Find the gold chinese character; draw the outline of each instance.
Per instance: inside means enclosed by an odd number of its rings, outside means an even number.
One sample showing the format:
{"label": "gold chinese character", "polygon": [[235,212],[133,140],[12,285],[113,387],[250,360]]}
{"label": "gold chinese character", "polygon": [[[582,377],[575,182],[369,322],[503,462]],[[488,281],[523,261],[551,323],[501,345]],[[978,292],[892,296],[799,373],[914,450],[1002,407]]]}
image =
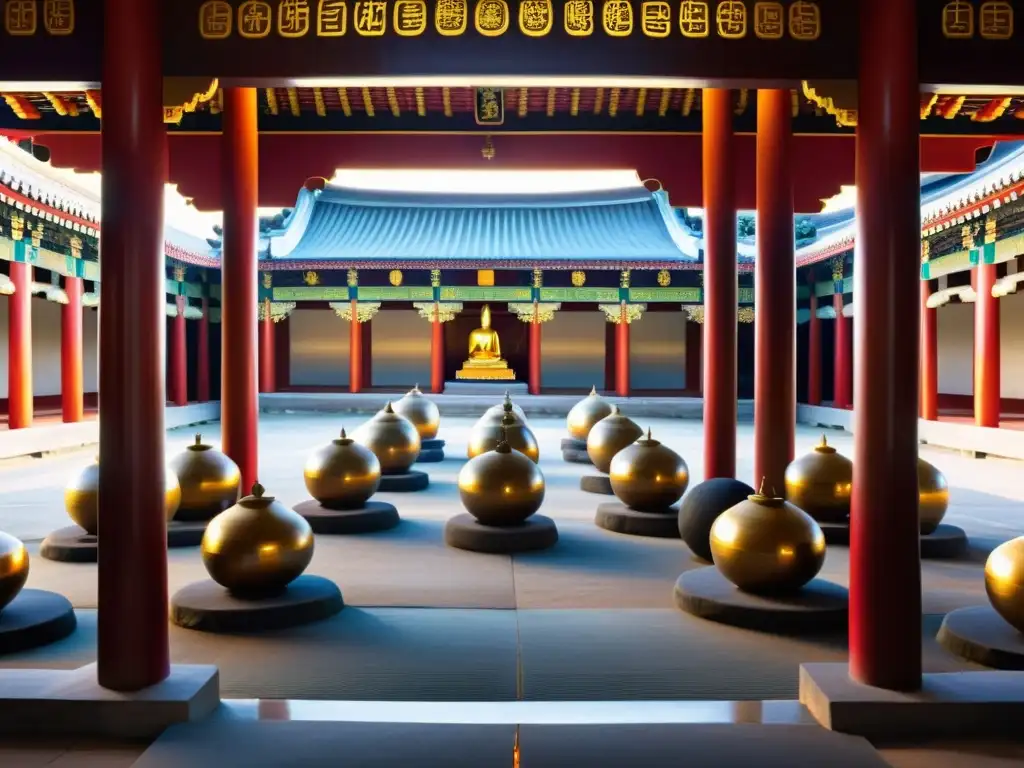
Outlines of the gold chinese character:
{"label": "gold chinese character", "polygon": [[519,26],[524,35],[535,37],[546,36],[551,30],[553,25],[553,10],[551,0],[521,0],[519,10]]}
{"label": "gold chinese character", "polygon": [[37,29],[37,5],[36,0],[5,0],[5,31],[12,36],[29,36],[34,35]]}
{"label": "gold chinese character", "polygon": [[417,36],[423,33],[426,28],[427,12],[425,0],[396,0],[394,7],[394,24],[395,32],[401,36]]}
{"label": "gold chinese character", "polygon": [[709,7],[707,2],[692,0],[684,0],[680,7],[680,29],[683,36],[689,38],[703,38],[708,37],[710,30],[710,22]]}
{"label": "gold chinese character", "polygon": [[74,0],[45,0],[44,7],[44,27],[48,34],[55,36],[66,36],[73,33],[75,25],[75,11]]}
{"label": "gold chinese character", "polygon": [[784,33],[784,22],[785,12],[781,2],[756,2],[755,7],[755,34],[757,38],[774,40],[783,38]]}
{"label": "gold chinese character", "polygon": [[277,20],[278,34],[285,38],[298,38],[307,34],[310,26],[310,9],[308,0],[281,0],[277,12]]}
{"label": "gold chinese character", "polygon": [[354,28],[359,35],[364,36],[376,37],[384,34],[386,26],[386,0],[362,0],[354,4]]}
{"label": "gold chinese character", "polygon": [[478,0],[475,11],[475,28],[482,35],[490,37],[502,35],[507,30],[509,23],[509,9],[506,0]]}
{"label": "gold chinese character", "polygon": [[617,37],[624,37],[631,34],[633,26],[633,16],[631,3],[627,0],[605,0],[602,11],[602,22],[604,31],[610,36]]}
{"label": "gold chinese character", "polygon": [[659,0],[641,3],[641,24],[643,33],[649,37],[658,38],[664,38],[670,34],[671,24],[671,8],[668,2]]}
{"label": "gold chinese character", "polygon": [[479,102],[476,122],[481,125],[486,124],[502,124],[502,105],[500,100],[502,97],[502,93],[499,89],[487,88],[483,88],[478,91]]}
{"label": "gold chinese character", "polygon": [[345,34],[347,26],[347,3],[343,0],[319,0],[317,15],[317,37],[339,37]]}
{"label": "gold chinese character", "polygon": [[945,5],[942,12],[942,29],[944,37],[948,39],[971,39],[974,35],[974,7],[965,0],[955,0]]}
{"label": "gold chinese character", "polygon": [[567,0],[564,5],[564,26],[566,33],[572,36],[588,36],[592,34],[594,27],[594,7],[593,0]]}
{"label": "gold chinese character", "polygon": [[212,40],[226,39],[231,35],[233,20],[233,12],[229,3],[224,0],[209,0],[200,7],[199,14],[199,29],[200,35],[203,39]]}
{"label": "gold chinese character", "polygon": [[730,39],[737,39],[745,37],[747,29],[747,13],[745,4],[740,0],[726,0],[718,5],[716,18],[718,35],[723,38]]}
{"label": "gold chinese character", "polygon": [[818,39],[821,31],[821,25],[820,10],[817,3],[804,0],[798,0],[789,7],[789,28],[790,34],[794,39],[804,41],[812,41]]}
{"label": "gold chinese character", "polygon": [[263,38],[269,35],[272,24],[272,10],[269,4],[260,0],[248,0],[239,6],[238,13],[238,30],[240,35],[245,38],[254,39]]}
{"label": "gold chinese character", "polygon": [[441,36],[458,36],[464,33],[468,24],[468,0],[437,0],[435,7],[435,29]]}
{"label": "gold chinese character", "polygon": [[1014,29],[1014,11],[1009,2],[1004,1],[983,2],[980,9],[979,31],[981,38],[999,40],[1005,40],[1012,37]]}

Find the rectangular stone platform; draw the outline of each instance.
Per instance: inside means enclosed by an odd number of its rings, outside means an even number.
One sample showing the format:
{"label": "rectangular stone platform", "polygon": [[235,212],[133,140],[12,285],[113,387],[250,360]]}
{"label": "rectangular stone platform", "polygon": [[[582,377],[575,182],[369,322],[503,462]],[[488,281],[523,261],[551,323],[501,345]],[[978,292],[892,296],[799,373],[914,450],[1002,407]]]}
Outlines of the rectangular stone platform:
{"label": "rectangular stone platform", "polygon": [[446,381],[444,388],[444,394],[467,395],[485,395],[501,398],[507,390],[513,397],[529,395],[527,383],[512,381],[480,381],[460,380],[458,381]]}

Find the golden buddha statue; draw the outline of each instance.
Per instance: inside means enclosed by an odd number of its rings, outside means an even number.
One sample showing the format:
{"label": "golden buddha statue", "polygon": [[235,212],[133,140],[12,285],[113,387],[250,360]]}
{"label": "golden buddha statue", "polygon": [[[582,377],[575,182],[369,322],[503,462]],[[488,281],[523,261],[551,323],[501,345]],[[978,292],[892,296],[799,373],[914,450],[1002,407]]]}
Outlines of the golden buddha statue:
{"label": "golden buddha statue", "polygon": [[508,364],[501,356],[500,342],[498,334],[491,326],[491,314],[489,305],[484,305],[481,312],[481,326],[470,333],[468,348],[469,356],[462,368],[456,372],[456,380],[515,380],[514,371],[508,368]]}

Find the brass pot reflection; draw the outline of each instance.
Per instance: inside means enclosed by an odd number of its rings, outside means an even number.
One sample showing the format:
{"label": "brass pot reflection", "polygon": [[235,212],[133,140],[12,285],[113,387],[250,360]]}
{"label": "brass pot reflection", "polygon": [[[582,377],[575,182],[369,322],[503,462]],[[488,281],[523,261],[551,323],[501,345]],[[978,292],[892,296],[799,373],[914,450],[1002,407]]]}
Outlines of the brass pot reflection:
{"label": "brass pot reflection", "polygon": [[401,474],[407,472],[417,459],[421,448],[421,439],[415,426],[409,421],[395,412],[392,403],[388,402],[385,408],[358,428],[352,436],[356,441],[368,448],[374,453],[379,461],[382,474]]}
{"label": "brass pot reflection", "polygon": [[537,464],[524,454],[512,449],[506,441],[501,441],[494,450],[477,456],[465,463],[458,476],[458,484],[461,500],[466,510],[482,524],[496,526],[508,526],[522,523],[540,508],[545,494],[545,483],[543,475]]}
{"label": "brass pot reflection", "polygon": [[194,513],[211,517],[233,505],[238,500],[240,485],[240,471],[236,463],[224,454],[203,443],[201,434],[195,434],[195,443],[170,460],[169,465],[177,477],[181,491],[180,513]]}
{"label": "brass pot reflection", "polygon": [[213,580],[235,594],[256,597],[278,593],[304,572],[312,559],[314,548],[314,538],[309,522],[272,496],[265,496],[263,487],[257,482],[252,489],[252,494],[241,499],[236,505],[216,516],[208,525],[202,541],[202,556],[204,565]]}
{"label": "brass pot reflection", "polygon": [[785,472],[785,493],[787,500],[820,522],[845,522],[849,519],[853,468],[852,462],[827,443],[826,435],[822,435],[820,444],[809,453],[791,462]]}
{"label": "brass pot reflection", "polygon": [[487,452],[495,450],[504,439],[512,449],[526,455],[534,462],[539,462],[539,445],[534,435],[528,426],[519,420],[510,412],[506,412],[498,424],[492,424],[488,422],[479,423],[471,429],[467,450],[468,459],[472,459]]}
{"label": "brass pot reflection", "polygon": [[393,405],[394,411],[410,421],[416,428],[422,440],[435,439],[438,433],[440,421],[440,413],[436,404],[424,395],[417,385]]}
{"label": "brass pot reflection", "polygon": [[598,470],[605,473],[609,472],[612,459],[616,454],[636,441],[643,433],[642,429],[634,422],[622,414],[617,406],[612,406],[612,414],[597,422],[592,428],[587,439],[587,450],[589,458]]}
{"label": "brass pot reflection", "polygon": [[656,513],[671,511],[671,507],[684,495],[689,482],[688,464],[677,453],[652,438],[649,429],[647,435],[614,455],[610,464],[610,481],[614,495],[630,508],[640,511]]}
{"label": "brass pot reflection", "polygon": [[375,454],[368,448],[347,437],[343,427],[340,438],[313,452],[307,460],[304,469],[304,481],[309,493],[325,507],[337,509],[355,509],[363,507],[367,501],[379,488],[381,476],[381,465]]}
{"label": "brass pot reflection", "polygon": [[592,387],[591,393],[587,397],[575,404],[568,414],[567,419],[567,426],[569,434],[574,439],[586,441],[593,426],[599,421],[612,414],[612,405],[596,393],[596,387]]}
{"label": "brass pot reflection", "polygon": [[948,508],[949,502],[949,490],[946,478],[942,472],[926,461],[918,458],[919,513],[921,535],[932,534],[941,522]]}
{"label": "brass pot reflection", "polygon": [[28,576],[30,563],[29,556],[22,542],[13,536],[0,531],[0,612],[15,599],[25,585]]}
{"label": "brass pot reflection", "polygon": [[528,422],[527,421],[525,414],[521,407],[515,404],[512,400],[509,392],[507,390],[504,395],[504,399],[502,403],[491,407],[486,411],[481,419],[489,419],[497,424],[506,411],[511,410],[517,419],[524,424]]}
{"label": "brass pot reflection", "polygon": [[[65,508],[72,521],[90,534],[98,535],[98,492],[99,466],[98,457],[93,463],[88,465],[74,476],[65,488],[64,495]],[[181,500],[181,492],[176,473],[168,468],[165,472],[165,509],[168,522],[173,518],[179,507]]]}
{"label": "brass pot reflection", "polygon": [[987,594],[992,606],[1001,617],[1020,632],[1024,632],[1024,537],[1019,537],[1002,544],[992,551],[985,564],[985,585]]}
{"label": "brass pot reflection", "polygon": [[727,579],[742,590],[755,593],[780,593],[797,591],[817,575],[823,565],[826,549],[824,536],[819,526],[808,514],[782,499],[766,496],[763,490],[725,511],[717,518],[711,529],[710,542],[713,562]]}

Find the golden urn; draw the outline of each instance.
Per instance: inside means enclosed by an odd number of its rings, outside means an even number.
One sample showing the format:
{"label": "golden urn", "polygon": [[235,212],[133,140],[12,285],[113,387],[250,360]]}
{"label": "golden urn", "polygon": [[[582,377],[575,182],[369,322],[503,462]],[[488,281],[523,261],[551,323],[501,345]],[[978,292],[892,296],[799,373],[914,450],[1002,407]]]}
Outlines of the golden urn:
{"label": "golden urn", "polygon": [[679,501],[688,487],[689,475],[687,464],[677,453],[652,438],[649,429],[647,435],[614,455],[610,464],[610,481],[614,495],[627,506],[638,511],[657,513],[670,512],[673,504]]}
{"label": "golden urn", "polygon": [[785,493],[787,500],[820,522],[841,523],[849,521],[853,467],[852,461],[837,452],[835,448],[828,445],[826,436],[822,435],[820,443],[809,453],[791,462],[785,471]]}
{"label": "golden urn", "polygon": [[381,474],[401,474],[407,472],[418,458],[421,447],[421,439],[416,427],[407,419],[395,412],[390,400],[384,409],[375,415],[357,429],[353,436],[356,441],[368,448],[374,453],[379,461]]}
{"label": "golden urn", "polygon": [[[73,477],[66,487],[64,493],[65,508],[72,521],[91,535],[98,535],[98,499],[99,461],[98,457]],[[168,468],[165,472],[165,505],[167,521],[171,520],[178,510],[182,496],[176,473]]]}
{"label": "golden urn", "polygon": [[761,491],[727,510],[718,517],[711,528],[710,541],[713,562],[727,579],[742,590],[755,593],[780,593],[797,591],[816,576],[824,563],[826,544],[822,530],[810,515],[784,499],[765,495],[763,483]]}
{"label": "golden urn", "polygon": [[992,606],[1001,617],[1020,632],[1024,632],[1024,537],[1019,537],[1002,544],[992,551],[985,564],[985,585],[987,594]]}
{"label": "golden urn", "polygon": [[587,397],[575,404],[568,414],[567,419],[567,426],[570,436],[575,439],[586,441],[594,424],[608,416],[612,413],[612,406],[596,392],[596,387],[592,387],[591,393]]}
{"label": "golden urn", "polygon": [[310,525],[305,519],[272,496],[265,496],[263,487],[257,482],[252,489],[252,494],[239,500],[237,504],[218,515],[209,523],[202,540],[202,556],[204,565],[214,581],[236,594],[257,597],[278,593],[304,572],[313,557],[314,537]]}
{"label": "golden urn", "polygon": [[325,507],[333,509],[357,509],[363,507],[367,501],[379,488],[381,475],[381,465],[375,454],[368,448],[347,437],[343,427],[339,438],[313,452],[307,460],[304,469],[304,481],[309,493]]}
{"label": "golden urn", "polygon": [[949,504],[949,492],[948,483],[943,473],[926,461],[918,458],[919,513],[921,535],[928,535],[934,532],[943,519]]}
{"label": "golden urn", "polygon": [[29,556],[22,542],[13,536],[0,531],[0,612],[15,599],[25,585],[28,576],[30,563]]}
{"label": "golden urn", "polygon": [[439,429],[440,415],[437,405],[423,394],[417,385],[393,405],[394,411],[410,421],[416,428],[422,441],[436,438]]}
{"label": "golden urn", "polygon": [[499,526],[508,526],[522,523],[540,508],[545,494],[545,483],[543,475],[536,463],[524,454],[511,448],[507,441],[501,440],[494,450],[479,455],[465,463],[458,476],[458,484],[461,500],[466,510],[484,525]]}
{"label": "golden urn", "polygon": [[643,430],[634,422],[622,414],[617,406],[613,406],[611,414],[597,422],[590,431],[587,440],[587,450],[589,458],[598,470],[605,473],[609,472],[612,459],[619,452],[633,443],[643,435]]}
{"label": "golden urn", "polygon": [[525,423],[517,419],[510,410],[504,413],[500,421],[496,424],[488,420],[481,420],[471,429],[467,450],[468,459],[472,459],[482,454],[495,450],[502,441],[507,442],[510,448],[526,455],[535,463],[539,462],[539,445],[533,433]]}
{"label": "golden urn", "polygon": [[511,399],[510,393],[507,390],[504,395],[504,399],[502,403],[491,407],[487,410],[478,422],[486,420],[490,420],[495,423],[499,423],[502,417],[507,410],[511,410],[515,417],[520,421],[525,424],[527,421],[525,414],[521,407],[515,404]]}
{"label": "golden urn", "polygon": [[201,434],[195,434],[195,443],[173,458],[169,463],[177,478],[181,490],[180,517],[186,517],[208,519],[236,503],[239,497],[240,481],[240,471],[236,463],[224,454],[203,443]]}

